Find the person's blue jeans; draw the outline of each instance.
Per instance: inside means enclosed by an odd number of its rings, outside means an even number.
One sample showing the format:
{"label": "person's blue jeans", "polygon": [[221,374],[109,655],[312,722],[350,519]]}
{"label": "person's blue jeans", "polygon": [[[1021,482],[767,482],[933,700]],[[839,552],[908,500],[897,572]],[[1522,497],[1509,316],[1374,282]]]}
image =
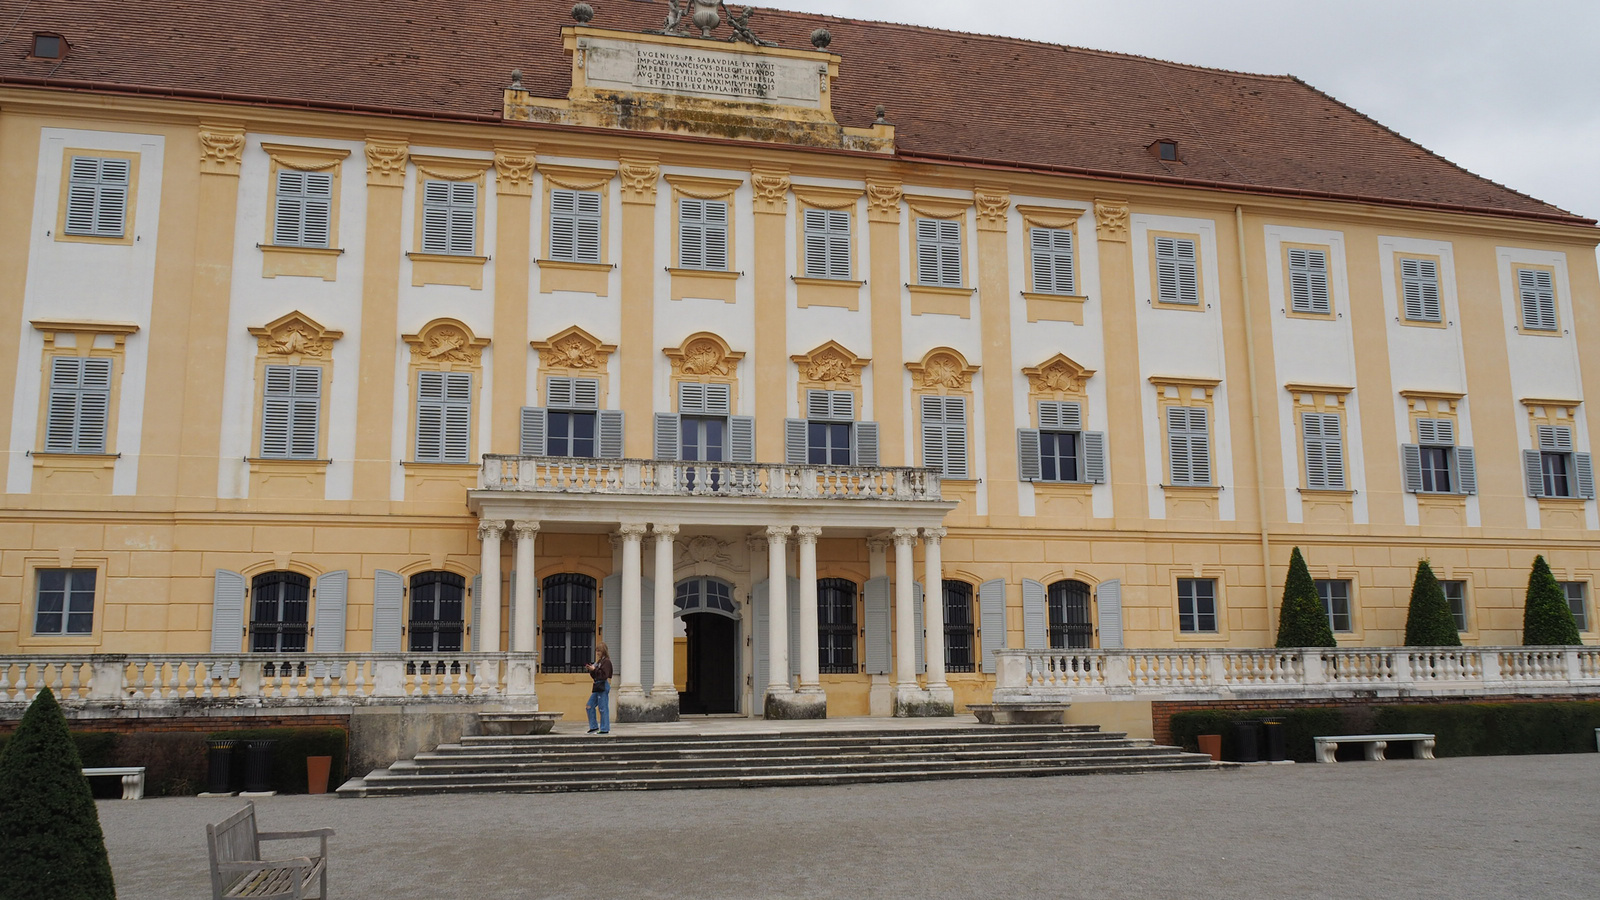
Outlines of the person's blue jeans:
{"label": "person's blue jeans", "polygon": [[[608,732],[610,723],[609,700],[610,685],[608,681],[603,683],[602,691],[591,693],[585,707],[589,727],[592,731],[597,728],[603,732]],[[599,711],[599,721],[597,726],[596,717],[596,710],[597,706]]]}

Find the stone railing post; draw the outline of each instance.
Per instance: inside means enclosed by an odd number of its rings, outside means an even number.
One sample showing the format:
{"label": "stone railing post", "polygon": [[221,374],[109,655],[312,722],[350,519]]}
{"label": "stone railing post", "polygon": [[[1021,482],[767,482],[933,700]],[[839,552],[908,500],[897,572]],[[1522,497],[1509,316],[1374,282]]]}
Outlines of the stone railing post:
{"label": "stone railing post", "polygon": [[1228,676],[1227,655],[1228,651],[1216,649],[1206,650],[1206,670],[1209,686],[1218,690],[1224,690],[1230,687]]}
{"label": "stone railing post", "polygon": [[1006,699],[1012,699],[1024,693],[1026,685],[1026,655],[1021,652],[996,651],[996,682],[995,693],[997,701],[1001,699],[1003,694]]}
{"label": "stone railing post", "polygon": [[1569,685],[1575,685],[1583,680],[1579,648],[1568,648],[1563,651],[1565,667],[1565,679]]}
{"label": "stone railing post", "polygon": [[1132,684],[1129,657],[1126,652],[1105,653],[1105,666],[1104,671],[1105,685],[1106,689],[1120,689],[1131,688]]}
{"label": "stone railing post", "polygon": [[1326,685],[1328,681],[1327,675],[1323,662],[1321,650],[1317,648],[1303,648],[1298,651],[1300,661],[1302,684],[1306,687],[1318,687]]}
{"label": "stone railing post", "polygon": [[1503,676],[1500,665],[1500,658],[1498,650],[1493,648],[1475,648],[1470,651],[1477,657],[1482,682],[1486,685],[1499,683],[1503,681]]}
{"label": "stone railing post", "polygon": [[239,663],[239,674],[237,684],[239,697],[249,699],[261,699],[263,695],[263,664],[259,661],[247,660]]}
{"label": "stone railing post", "polygon": [[91,657],[91,676],[88,697],[90,701],[120,700],[123,695],[126,660],[125,655],[95,655]]}
{"label": "stone railing post", "polygon": [[[507,664],[505,695],[509,698],[534,699],[536,706],[535,672],[537,664],[525,657],[513,657]],[[479,662],[475,680],[475,693],[492,693],[495,685],[486,675],[486,665]]]}
{"label": "stone railing post", "polygon": [[405,672],[405,662],[399,659],[389,658],[375,661],[373,665],[373,685],[372,696],[376,698],[395,698],[404,696]]}

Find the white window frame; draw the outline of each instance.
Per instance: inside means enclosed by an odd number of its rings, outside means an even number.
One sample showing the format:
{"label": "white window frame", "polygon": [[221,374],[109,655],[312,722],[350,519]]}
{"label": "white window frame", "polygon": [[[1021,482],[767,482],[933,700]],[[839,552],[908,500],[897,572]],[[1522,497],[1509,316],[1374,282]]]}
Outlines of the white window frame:
{"label": "white window frame", "polygon": [[[1328,618],[1330,630],[1339,634],[1349,634],[1354,633],[1353,581],[1349,579],[1316,579],[1314,583],[1321,604]],[[1335,600],[1342,600],[1344,606],[1343,615],[1345,619],[1345,628],[1338,627],[1337,611],[1333,604]],[[1343,597],[1335,597],[1334,585],[1342,585]]]}
{"label": "white window frame", "polygon": [[72,156],[68,162],[68,178],[67,207],[63,229],[66,235],[94,237],[123,238],[126,232],[126,216],[131,186],[132,160],[116,157]]}
{"label": "white window frame", "polygon": [[[1179,578],[1178,583],[1178,599],[1177,608],[1179,623],[1179,632],[1187,634],[1215,634],[1220,632],[1217,598],[1217,580],[1213,578]],[[1209,601],[1211,610],[1205,614],[1211,617],[1211,628],[1200,628],[1202,614],[1199,605],[1202,598],[1196,589],[1202,583],[1209,585],[1210,591]],[[1186,584],[1191,588],[1190,594],[1185,595]],[[1185,601],[1189,602],[1189,610],[1185,611]]]}
{"label": "white window frame", "polygon": [[263,369],[263,395],[260,446],[260,457],[264,459],[316,459],[319,445],[323,368],[316,366],[295,366],[269,365]]}
{"label": "white window frame", "polygon": [[852,276],[852,213],[849,209],[833,210],[806,208],[802,210],[804,243],[804,277],[840,280],[849,280]]}
{"label": "white window frame", "polygon": [[109,441],[110,407],[114,360],[107,357],[56,356],[51,358],[44,444],[44,453],[106,454]]}
{"label": "white window frame", "polygon": [[564,189],[550,190],[549,260],[599,264],[602,260],[602,231],[604,204],[604,196],[601,192]]}
{"label": "white window frame", "polygon": [[315,172],[284,168],[277,172],[273,230],[273,245],[278,246],[311,247],[325,248],[330,246],[332,205],[334,178],[332,172]]}
{"label": "white window frame", "polygon": [[[1573,610],[1574,618],[1580,632],[1586,632],[1591,630],[1592,626],[1588,612],[1588,583],[1583,581],[1560,582],[1568,607]],[[1574,587],[1578,596],[1574,599],[1573,594]],[[1573,600],[1577,600],[1577,607],[1573,607]]]}
{"label": "white window frame", "polygon": [[1172,305],[1199,306],[1201,301],[1198,278],[1197,241],[1192,238],[1157,236],[1154,240],[1157,281],[1157,302]]}
{"label": "white window frame", "polygon": [[[1469,631],[1469,611],[1467,603],[1467,581],[1459,579],[1440,579],[1439,583],[1453,617],[1458,632],[1465,633]],[[1452,592],[1458,593],[1456,597],[1451,596]]]}
{"label": "white window frame", "polygon": [[[81,567],[51,567],[33,569],[35,589],[34,594],[32,635],[44,637],[71,637],[93,634],[96,599],[101,576],[98,569]],[[44,574],[56,572],[65,572],[60,608],[58,612],[45,613],[40,607]],[[75,613],[73,605],[73,577],[81,577],[84,573],[88,574],[91,585],[88,591],[88,609],[86,614],[80,607]],[[61,626],[58,631],[39,631],[40,619],[41,615],[61,615]],[[85,614],[90,616],[90,627],[86,630],[70,630],[71,616]],[[80,598],[84,591],[78,590]]]}
{"label": "white window frame", "polygon": [[429,254],[463,256],[477,256],[477,216],[479,200],[479,187],[476,181],[459,181],[428,179],[422,182],[423,201],[422,252]]}

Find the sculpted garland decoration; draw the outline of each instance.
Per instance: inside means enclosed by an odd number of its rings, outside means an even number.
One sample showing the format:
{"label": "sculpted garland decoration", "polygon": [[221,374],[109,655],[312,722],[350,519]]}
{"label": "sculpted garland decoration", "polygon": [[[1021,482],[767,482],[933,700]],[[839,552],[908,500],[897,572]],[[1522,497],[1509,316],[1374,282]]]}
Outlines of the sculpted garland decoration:
{"label": "sculpted garland decoration", "polygon": [[197,133],[201,149],[201,173],[238,175],[245,143],[243,129],[224,126],[204,127]]}

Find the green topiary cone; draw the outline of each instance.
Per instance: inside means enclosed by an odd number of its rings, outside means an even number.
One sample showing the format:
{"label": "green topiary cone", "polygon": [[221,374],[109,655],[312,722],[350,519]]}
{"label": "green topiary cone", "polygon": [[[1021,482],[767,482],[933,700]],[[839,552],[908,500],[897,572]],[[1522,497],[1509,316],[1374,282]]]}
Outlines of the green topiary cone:
{"label": "green topiary cone", "polygon": [[65,718],[51,691],[44,687],[33,701],[0,758],[0,849],[0,893],[7,897],[47,900],[114,900],[116,890],[94,801]]}
{"label": "green topiary cone", "polygon": [[1552,645],[1579,645],[1581,640],[1570,606],[1560,585],[1555,579],[1542,555],[1536,557],[1529,579],[1524,615],[1524,646]]}
{"label": "green topiary cone", "polygon": [[1295,547],[1292,553],[1282,601],[1276,646],[1280,648],[1321,647],[1337,647],[1328,619],[1299,548]]}
{"label": "green topiary cone", "polygon": [[1405,646],[1460,646],[1461,642],[1454,617],[1444,593],[1427,560],[1420,560],[1411,594],[1407,620]]}

